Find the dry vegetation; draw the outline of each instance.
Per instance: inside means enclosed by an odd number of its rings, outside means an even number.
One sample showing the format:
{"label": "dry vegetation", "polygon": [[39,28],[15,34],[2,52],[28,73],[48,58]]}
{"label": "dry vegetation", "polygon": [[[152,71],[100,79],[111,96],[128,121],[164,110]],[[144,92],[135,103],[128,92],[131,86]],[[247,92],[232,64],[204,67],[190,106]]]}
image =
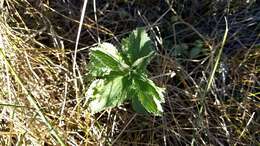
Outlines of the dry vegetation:
{"label": "dry vegetation", "polygon": [[[259,96],[260,88],[260,4],[254,1],[234,1],[226,2],[195,0],[147,0],[141,1],[115,0],[109,1],[99,0],[88,1],[83,21],[80,22],[84,0],[0,0],[0,94],[1,123],[0,128],[0,145],[162,145],[259,145],[260,139],[260,100]],[[85,101],[85,93],[90,82],[87,72],[88,54],[88,48],[100,41],[106,41],[118,45],[121,38],[126,36],[134,29],[141,26],[145,27],[152,38],[158,54],[149,66],[150,78],[160,86],[167,89],[163,117],[157,117],[135,113],[128,104],[93,115],[89,113],[83,105]],[[82,24],[80,36],[78,30]],[[223,37],[227,30],[227,38]],[[218,69],[214,70],[215,65]]]}

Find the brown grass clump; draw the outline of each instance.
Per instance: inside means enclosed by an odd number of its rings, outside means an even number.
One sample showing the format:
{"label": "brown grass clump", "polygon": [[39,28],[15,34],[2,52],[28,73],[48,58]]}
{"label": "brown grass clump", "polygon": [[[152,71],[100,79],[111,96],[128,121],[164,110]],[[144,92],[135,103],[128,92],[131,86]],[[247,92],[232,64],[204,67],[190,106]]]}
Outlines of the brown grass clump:
{"label": "brown grass clump", "polygon": [[[0,74],[0,109],[1,113],[0,136],[0,145],[224,145],[259,145],[260,138],[259,111],[260,66],[259,3],[252,1],[235,2],[184,1],[129,1],[125,0],[115,1],[88,1],[85,15],[83,15],[84,1],[59,0],[55,1],[44,0],[1,0],[0,5]],[[165,96],[164,113],[162,117],[156,117],[134,113],[131,106],[127,103],[117,108],[110,109],[92,116],[83,105],[85,101],[85,93],[91,80],[87,73],[88,53],[88,48],[101,41],[107,41],[116,45],[135,28],[140,26],[147,28],[157,50],[157,56],[149,66],[150,76],[158,85],[166,88],[167,92]],[[227,38],[223,38],[226,30],[227,30]],[[224,51],[219,51],[222,46]]]}

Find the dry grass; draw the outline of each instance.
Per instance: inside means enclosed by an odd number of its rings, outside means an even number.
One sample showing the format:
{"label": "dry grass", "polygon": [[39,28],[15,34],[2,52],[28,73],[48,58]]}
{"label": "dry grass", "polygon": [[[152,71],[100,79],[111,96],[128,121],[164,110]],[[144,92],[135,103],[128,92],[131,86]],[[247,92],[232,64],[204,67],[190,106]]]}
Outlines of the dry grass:
{"label": "dry grass", "polygon": [[[0,65],[0,109],[1,113],[0,138],[0,145],[64,145],[104,145],[259,145],[260,139],[259,97],[260,79],[260,37],[260,10],[254,1],[236,3],[207,2],[199,3],[195,1],[110,1],[88,1],[84,18],[80,20],[83,1],[15,0],[1,0],[0,5],[0,46],[1,50]],[[88,48],[99,41],[108,41],[116,44],[137,26],[144,26],[148,29],[156,47],[158,54],[149,67],[151,78],[159,85],[167,88],[166,101],[164,108],[165,114],[161,117],[156,117],[134,113],[128,104],[92,116],[83,106],[85,93],[90,81],[87,75]],[[199,57],[192,58],[190,53],[197,40],[202,42],[201,52]],[[227,42],[222,43],[226,26],[228,26]],[[183,49],[180,54],[173,53],[179,45]],[[82,26],[79,36],[78,29],[81,24]],[[228,20],[225,26],[224,15]],[[219,52],[222,44],[223,51]],[[219,62],[216,61],[219,53]]]}

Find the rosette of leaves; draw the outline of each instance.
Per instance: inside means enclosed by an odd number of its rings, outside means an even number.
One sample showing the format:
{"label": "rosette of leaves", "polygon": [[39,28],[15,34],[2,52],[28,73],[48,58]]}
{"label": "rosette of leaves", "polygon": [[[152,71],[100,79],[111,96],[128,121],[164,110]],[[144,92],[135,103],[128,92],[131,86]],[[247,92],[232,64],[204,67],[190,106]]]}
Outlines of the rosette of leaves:
{"label": "rosette of leaves", "polygon": [[121,52],[113,45],[109,43],[102,43],[97,46],[90,49],[90,57],[89,72],[95,79],[90,85],[87,92],[88,106],[89,110],[93,113],[99,112],[103,110],[121,105],[125,101],[130,101],[134,110],[140,113],[150,113],[156,115],[161,115],[163,111],[161,103],[165,102],[164,101],[164,94],[163,96],[164,89],[156,86],[154,82],[148,78],[147,73],[147,66],[150,62],[155,53],[152,43],[150,39],[147,34],[143,28],[138,28],[131,33],[128,38],[123,39],[121,43]]}

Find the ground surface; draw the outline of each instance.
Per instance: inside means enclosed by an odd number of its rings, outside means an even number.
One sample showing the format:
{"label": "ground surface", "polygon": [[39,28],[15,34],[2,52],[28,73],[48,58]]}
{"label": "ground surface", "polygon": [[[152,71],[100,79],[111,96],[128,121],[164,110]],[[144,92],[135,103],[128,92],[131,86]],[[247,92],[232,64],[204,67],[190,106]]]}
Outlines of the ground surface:
{"label": "ground surface", "polygon": [[[222,1],[184,0],[158,0],[142,1],[114,0],[110,1],[98,0],[88,1],[83,21],[80,23],[84,1],[60,0],[53,1],[45,0],[1,0],[0,5],[0,46],[1,50],[0,65],[0,109],[1,113],[0,130],[0,145],[63,145],[119,145],[233,145],[259,145],[260,139],[260,106],[259,102],[260,80],[260,6],[258,1],[234,1],[226,2]],[[149,66],[149,77],[159,86],[166,88],[165,101],[163,105],[164,112],[162,117],[157,117],[135,113],[128,102],[121,106],[93,115],[84,107],[86,92],[92,79],[88,75],[89,48],[100,41],[113,43],[118,46],[121,39],[128,36],[136,27],[145,27],[158,53]],[[78,32],[81,23],[80,36]],[[225,31],[228,31],[225,39]]]}

